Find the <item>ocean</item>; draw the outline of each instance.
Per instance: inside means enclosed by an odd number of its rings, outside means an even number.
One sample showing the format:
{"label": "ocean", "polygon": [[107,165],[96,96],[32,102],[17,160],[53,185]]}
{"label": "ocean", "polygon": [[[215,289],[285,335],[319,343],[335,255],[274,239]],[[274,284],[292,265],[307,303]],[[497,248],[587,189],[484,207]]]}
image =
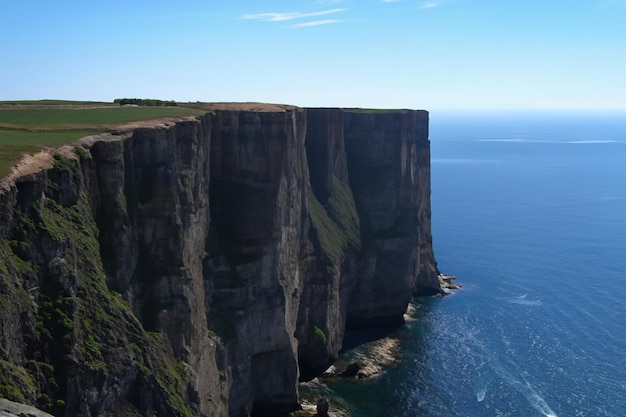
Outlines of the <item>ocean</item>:
{"label": "ocean", "polygon": [[442,299],[426,298],[416,300],[416,316],[399,330],[402,346],[402,362],[371,382],[333,382],[329,387],[349,405],[353,417],[393,416],[398,417],[510,416],[531,417],[626,417],[626,112],[525,112],[430,112],[432,168],[432,223],[435,254],[441,271],[455,276],[463,288]]}

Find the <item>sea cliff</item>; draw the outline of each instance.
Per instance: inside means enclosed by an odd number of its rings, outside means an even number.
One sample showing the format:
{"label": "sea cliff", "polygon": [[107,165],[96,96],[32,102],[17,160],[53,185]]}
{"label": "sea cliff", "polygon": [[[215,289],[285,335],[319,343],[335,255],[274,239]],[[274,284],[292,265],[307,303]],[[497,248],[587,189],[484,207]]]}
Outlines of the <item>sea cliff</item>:
{"label": "sea cliff", "polygon": [[412,295],[441,292],[431,241],[428,112],[405,110],[313,109],[279,106],[242,109],[227,105],[208,107],[205,115],[117,131],[85,139],[74,145],[42,154],[37,167],[23,170],[2,181],[0,200],[0,397],[34,405],[57,416],[157,415],[162,416],[215,416],[282,415],[298,407],[297,382],[315,377],[336,359],[347,328],[398,324]]}

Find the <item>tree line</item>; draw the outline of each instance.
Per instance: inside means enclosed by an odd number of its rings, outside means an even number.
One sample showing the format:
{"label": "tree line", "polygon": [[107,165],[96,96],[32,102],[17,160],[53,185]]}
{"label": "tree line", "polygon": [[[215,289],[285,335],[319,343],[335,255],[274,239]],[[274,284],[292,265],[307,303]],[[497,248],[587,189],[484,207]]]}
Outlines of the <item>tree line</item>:
{"label": "tree line", "polygon": [[119,104],[120,106],[125,105],[151,106],[177,106],[177,104],[174,100],[164,101],[166,100],[151,99],[129,98],[119,98],[114,100],[114,104]]}

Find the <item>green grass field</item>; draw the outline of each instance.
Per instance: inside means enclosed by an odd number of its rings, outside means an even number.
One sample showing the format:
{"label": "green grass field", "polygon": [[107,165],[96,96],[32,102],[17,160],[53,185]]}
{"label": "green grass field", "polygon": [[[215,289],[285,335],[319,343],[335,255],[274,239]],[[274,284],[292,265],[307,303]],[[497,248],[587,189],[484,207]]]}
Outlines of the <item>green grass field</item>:
{"label": "green grass field", "polygon": [[202,114],[203,111],[187,107],[123,107],[115,106],[110,103],[58,101],[54,100],[44,100],[40,101],[22,101],[0,102],[0,178],[6,176],[24,153],[35,153],[44,147],[67,144],[85,136],[109,130],[120,124],[161,118]]}
{"label": "green grass field", "polygon": [[0,101],[0,106],[18,106],[16,105],[33,107],[36,106],[60,106],[58,105],[70,106],[74,105],[79,106],[95,106],[93,105],[102,106],[115,106],[115,104],[109,102],[87,101],[58,100],[45,99],[43,100],[14,100]]}

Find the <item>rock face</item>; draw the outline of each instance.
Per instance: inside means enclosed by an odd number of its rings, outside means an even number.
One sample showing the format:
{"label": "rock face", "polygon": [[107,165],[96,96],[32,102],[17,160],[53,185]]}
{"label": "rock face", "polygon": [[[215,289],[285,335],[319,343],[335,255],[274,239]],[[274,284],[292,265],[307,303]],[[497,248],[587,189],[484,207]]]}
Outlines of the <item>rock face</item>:
{"label": "rock face", "polygon": [[7,399],[0,399],[0,417],[54,417],[49,414],[30,406],[25,405],[6,400]]}
{"label": "rock face", "polygon": [[269,111],[241,111],[217,108],[199,118],[93,138],[79,146],[55,151],[51,166],[4,182],[0,195],[0,397],[31,404],[56,416],[158,415],[163,416],[256,416],[286,414],[298,408],[297,382],[317,376],[336,358],[347,326],[377,326],[400,322],[411,294],[441,292],[431,243],[428,114],[423,111],[376,111],[274,107]]}

